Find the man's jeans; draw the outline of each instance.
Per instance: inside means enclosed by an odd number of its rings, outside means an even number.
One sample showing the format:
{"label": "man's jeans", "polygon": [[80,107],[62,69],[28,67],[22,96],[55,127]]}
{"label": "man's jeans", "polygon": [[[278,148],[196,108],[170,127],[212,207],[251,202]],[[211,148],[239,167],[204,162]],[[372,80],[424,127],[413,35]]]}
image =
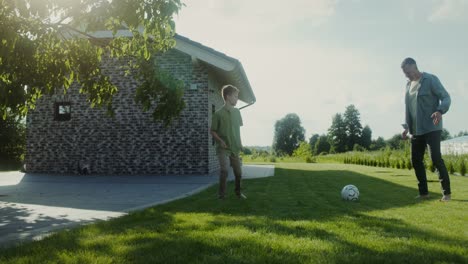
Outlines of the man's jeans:
{"label": "man's jeans", "polygon": [[441,155],[440,146],[441,131],[433,131],[422,135],[414,136],[411,140],[411,153],[412,162],[418,182],[419,194],[422,195],[428,195],[428,190],[426,172],[423,161],[426,148],[428,144],[431,158],[435,168],[439,171],[439,180],[441,184],[443,194],[447,195],[451,194],[449,175]]}
{"label": "man's jeans", "polygon": [[235,179],[235,192],[238,197],[241,193],[241,178],[242,173],[241,164],[239,156],[234,154],[228,155],[224,149],[218,149],[218,157],[220,165],[219,191],[218,192],[219,197],[224,197],[226,194],[226,181],[227,181],[229,165],[233,168]]}

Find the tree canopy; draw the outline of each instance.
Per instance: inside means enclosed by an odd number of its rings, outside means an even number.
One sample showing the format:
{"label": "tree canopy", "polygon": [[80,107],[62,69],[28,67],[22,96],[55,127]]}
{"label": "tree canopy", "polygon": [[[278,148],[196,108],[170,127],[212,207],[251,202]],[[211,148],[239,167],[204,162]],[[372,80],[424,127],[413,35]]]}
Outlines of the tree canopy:
{"label": "tree canopy", "polygon": [[300,119],[297,114],[292,113],[287,115],[280,120],[276,121],[275,125],[275,129],[273,147],[274,151],[280,155],[285,154],[289,155],[293,154],[293,151],[298,148],[301,142],[304,141],[305,135],[305,129],[302,127]]}
{"label": "tree canopy", "polygon": [[360,114],[356,107],[352,104],[348,106],[347,105],[344,115],[344,120],[343,120],[345,124],[347,136],[347,146],[348,150],[352,150],[353,149],[355,144],[359,144],[362,132],[362,126],[360,122]]}
{"label": "tree canopy", "polygon": [[372,131],[368,125],[366,125],[362,130],[360,141],[360,145],[366,149],[370,149],[370,147],[372,143]]}
{"label": "tree canopy", "polygon": [[[109,113],[113,113],[112,96],[117,93],[118,89],[100,67],[104,57],[124,58],[126,69],[140,84],[136,92],[136,101],[140,103],[144,110],[153,110],[153,116],[167,124],[182,111],[184,104],[182,99],[183,91],[183,83],[157,68],[155,60],[156,54],[169,50],[175,45],[175,25],[173,19],[182,6],[181,0],[0,0],[0,115],[5,119],[8,114],[24,116],[29,109],[34,109],[37,100],[45,94],[66,93],[72,83],[78,85],[80,93],[85,94],[91,106],[106,106]],[[107,30],[114,34],[113,38],[105,40],[93,38],[91,33],[100,30]],[[122,28],[132,33],[132,37],[120,37],[115,34]]]}
{"label": "tree canopy", "polygon": [[5,120],[0,117],[0,170],[12,163],[14,164],[16,163],[20,164],[23,159],[25,148],[25,125],[24,120],[9,114]]}
{"label": "tree canopy", "polygon": [[332,151],[337,153],[341,153],[346,151],[347,149],[347,141],[346,124],[344,121],[342,114],[338,113],[336,114],[335,114],[332,120],[332,124],[328,130],[328,136]]}

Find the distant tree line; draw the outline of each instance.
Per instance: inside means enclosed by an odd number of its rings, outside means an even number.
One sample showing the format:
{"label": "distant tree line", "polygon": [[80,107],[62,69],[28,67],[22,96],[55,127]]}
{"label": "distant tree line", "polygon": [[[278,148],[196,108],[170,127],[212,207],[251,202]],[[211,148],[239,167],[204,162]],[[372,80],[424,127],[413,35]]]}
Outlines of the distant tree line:
{"label": "distant tree line", "polygon": [[[344,113],[337,113],[332,118],[332,123],[326,134],[313,134],[307,141],[311,156],[332,153],[343,153],[349,151],[379,150],[384,148],[397,149],[403,149],[406,143],[401,138],[401,134],[398,133],[386,140],[382,136],[372,140],[372,130],[368,125],[362,126],[358,109],[352,104],[347,106]],[[294,113],[290,113],[280,120],[276,121],[274,128],[274,137],[272,146],[273,152],[277,155],[292,155],[296,153],[304,153],[305,130],[302,126],[301,121],[298,115]],[[452,137],[446,128],[442,130],[442,140],[451,139]],[[461,131],[453,137],[468,135],[468,131]]]}

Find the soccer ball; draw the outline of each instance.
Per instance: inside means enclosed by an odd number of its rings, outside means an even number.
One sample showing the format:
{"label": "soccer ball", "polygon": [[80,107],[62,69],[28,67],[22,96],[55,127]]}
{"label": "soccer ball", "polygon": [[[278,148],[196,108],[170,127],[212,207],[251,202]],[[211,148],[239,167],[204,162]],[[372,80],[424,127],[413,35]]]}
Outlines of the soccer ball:
{"label": "soccer ball", "polygon": [[341,197],[345,200],[350,201],[357,201],[359,197],[359,191],[357,187],[353,185],[347,185],[342,189],[341,193]]}

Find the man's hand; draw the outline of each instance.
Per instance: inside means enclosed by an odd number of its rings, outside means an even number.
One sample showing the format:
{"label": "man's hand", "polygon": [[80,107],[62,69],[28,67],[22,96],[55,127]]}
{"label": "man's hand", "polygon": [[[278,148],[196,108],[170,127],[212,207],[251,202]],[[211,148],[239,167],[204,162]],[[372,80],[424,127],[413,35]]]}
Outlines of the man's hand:
{"label": "man's hand", "polygon": [[438,125],[438,124],[441,120],[442,119],[442,115],[441,112],[437,111],[435,112],[431,115],[431,117],[433,120],[434,125]]}
{"label": "man's hand", "polygon": [[402,139],[405,140],[409,137],[407,135],[408,133],[408,129],[405,129],[402,133]]}

